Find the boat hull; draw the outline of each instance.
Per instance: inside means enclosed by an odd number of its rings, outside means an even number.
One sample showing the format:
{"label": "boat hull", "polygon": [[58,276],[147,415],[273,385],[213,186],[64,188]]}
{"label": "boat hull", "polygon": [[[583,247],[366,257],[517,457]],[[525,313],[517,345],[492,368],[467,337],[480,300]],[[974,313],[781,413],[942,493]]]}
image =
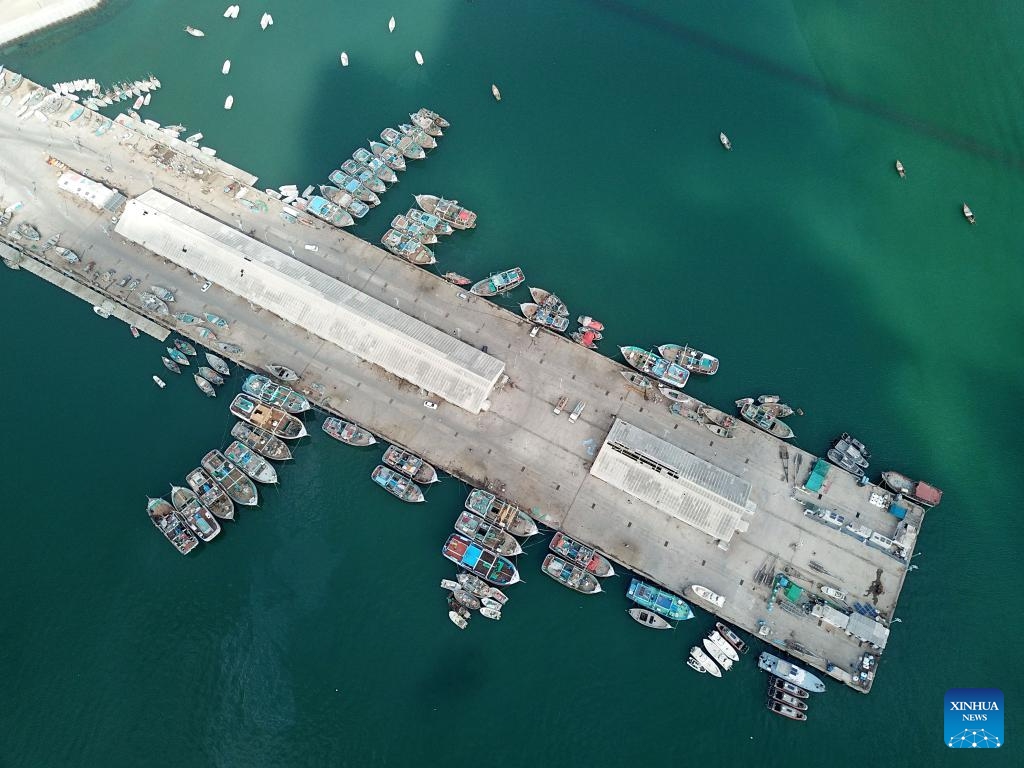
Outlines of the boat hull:
{"label": "boat hull", "polygon": [[596,577],[583,569],[553,554],[548,554],[542,564],[542,571],[557,582],[568,588],[583,594],[595,594],[602,591],[600,584]]}

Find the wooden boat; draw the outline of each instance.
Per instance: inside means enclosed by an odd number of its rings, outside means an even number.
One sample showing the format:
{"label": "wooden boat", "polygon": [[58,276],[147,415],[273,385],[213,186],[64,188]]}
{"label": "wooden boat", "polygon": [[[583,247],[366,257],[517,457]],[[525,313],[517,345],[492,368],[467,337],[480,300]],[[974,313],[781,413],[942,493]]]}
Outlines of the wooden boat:
{"label": "wooden boat", "polygon": [[641,606],[653,611],[666,618],[677,621],[691,619],[694,615],[689,605],[681,598],[667,591],[646,583],[637,578],[633,578],[627,591],[627,598]]}
{"label": "wooden boat", "polygon": [[184,29],[185,32],[191,36],[196,37],[204,37],[205,33],[201,30],[197,28],[190,26],[186,26]]}
{"label": "wooden boat", "polygon": [[385,466],[379,464],[370,475],[373,481],[396,498],[405,502],[418,503],[425,501],[422,491],[412,480]]}
{"label": "wooden boat", "polygon": [[794,412],[793,408],[783,403],[768,403],[761,405],[762,410],[767,414],[776,419],[785,418],[793,414]]}
{"label": "wooden boat", "polygon": [[474,489],[469,494],[464,505],[465,509],[490,522],[495,523],[500,527],[516,536],[525,537],[533,536],[539,532],[536,525],[532,518],[515,505],[481,489]]}
{"label": "wooden boat", "polygon": [[807,721],[807,715],[803,712],[798,711],[780,702],[770,698],[768,699],[767,706],[770,711],[793,720],[800,721]]}
{"label": "wooden boat", "polygon": [[720,678],[722,677],[721,671],[715,663],[713,659],[709,656],[698,646],[693,646],[690,651],[690,655],[695,661],[701,665],[705,671],[715,677]]}
{"label": "wooden boat", "polygon": [[674,402],[688,402],[692,399],[681,391],[673,389],[662,384],[658,384],[658,389],[661,394],[668,399]]}
{"label": "wooden boat", "polygon": [[489,277],[479,281],[472,286],[470,291],[478,296],[492,297],[506,292],[513,289],[525,281],[525,277],[522,269],[517,266],[508,270],[494,274]]}
{"label": "wooden boat", "polygon": [[299,375],[291,369],[285,366],[277,364],[269,364],[266,369],[275,377],[283,381],[296,381],[299,379]]}
{"label": "wooden boat", "polygon": [[389,145],[374,141],[370,141],[369,144],[371,152],[385,162],[388,167],[395,171],[403,171],[407,168],[403,153],[394,147]]}
{"label": "wooden boat", "polygon": [[237,467],[255,481],[265,484],[273,484],[278,482],[278,476],[275,468],[262,456],[239,440],[234,440],[225,450],[225,456]]}
{"label": "wooden boat", "polygon": [[207,471],[211,477],[219,483],[234,502],[248,506],[256,505],[258,501],[258,493],[255,485],[252,480],[236,467],[218,450],[213,450],[206,454],[200,462],[203,469]]}
{"label": "wooden boat", "polygon": [[372,170],[363,166],[350,158],[342,162],[340,168],[349,178],[357,180],[364,187],[378,196],[386,191],[386,186],[383,180],[379,178]]}
{"label": "wooden boat", "polygon": [[289,414],[283,410],[259,402],[244,394],[238,394],[228,408],[235,416],[255,426],[268,431],[278,437],[289,440],[305,437],[307,433],[304,425],[296,416]]}
{"label": "wooden boat", "polygon": [[903,495],[917,503],[927,507],[937,506],[941,501],[943,494],[942,490],[922,481],[915,481],[899,472],[885,470],[882,474],[883,483],[897,493]]}
{"label": "wooden boat", "polygon": [[671,624],[659,615],[641,608],[630,608],[627,612],[635,621],[647,627],[660,630],[672,628]]}
{"label": "wooden boat", "polygon": [[570,338],[575,342],[589,349],[597,349],[596,341],[598,340],[598,332],[587,329],[580,329],[570,334]]}
{"label": "wooden boat", "polygon": [[516,538],[495,524],[489,523],[477,516],[467,511],[462,511],[454,524],[455,530],[484,547],[505,556],[516,556],[523,552],[521,545]]}
{"label": "wooden boat", "polygon": [[762,652],[759,657],[758,664],[760,668],[807,691],[814,692],[825,692],[825,686],[823,682],[814,675],[791,663],[766,652]]}
{"label": "wooden boat", "polygon": [[219,386],[223,385],[225,381],[221,375],[211,368],[206,366],[200,366],[198,370],[199,375],[214,385]]}
{"label": "wooden boat", "polygon": [[777,688],[773,685],[769,685],[768,695],[770,699],[781,703],[795,710],[807,712],[808,708],[806,701],[791,695]]}
{"label": "wooden boat", "polygon": [[386,128],[380,134],[381,139],[400,153],[406,158],[411,159],[421,159],[425,158],[425,150],[411,138],[402,134],[394,128]]}
{"label": "wooden boat", "polygon": [[503,603],[502,603],[497,600],[487,597],[483,597],[485,598],[481,598],[481,603],[484,608],[490,608],[497,611],[501,611],[503,607]]}
{"label": "wooden boat", "polygon": [[595,576],[601,578],[613,576],[615,572],[609,560],[594,548],[586,545],[560,532],[556,532],[549,545],[550,550],[572,563],[581,567]]}
{"label": "wooden boat", "polygon": [[706,637],[702,639],[702,643],[709,656],[720,666],[723,671],[730,671],[733,662],[714,641]]}
{"label": "wooden boat", "polygon": [[688,370],[677,364],[671,362],[654,353],[635,346],[622,346],[620,351],[628,364],[640,372],[652,378],[681,390],[687,382],[690,374]]}
{"label": "wooden boat", "polygon": [[420,457],[395,445],[391,445],[385,452],[382,458],[383,463],[418,483],[427,484],[438,482],[439,478],[435,469]]}
{"label": "wooden boat", "polygon": [[500,609],[494,608],[493,606],[483,605],[480,610],[480,615],[492,620],[500,620],[502,616]]}
{"label": "wooden boat", "polygon": [[441,137],[443,133],[440,127],[432,120],[428,117],[420,113],[410,113],[410,119],[415,126],[427,134],[432,137]]}
{"label": "wooden boat", "polygon": [[450,123],[437,113],[424,107],[417,111],[427,116],[436,122],[439,127],[444,128],[450,127]]}
{"label": "wooden boat", "polygon": [[218,315],[207,312],[204,315],[207,321],[216,326],[221,328],[228,329],[229,325],[227,321]]}
{"label": "wooden boat", "polygon": [[369,446],[377,442],[374,436],[368,431],[353,423],[344,421],[336,417],[327,417],[322,426],[323,431],[333,438],[347,444],[359,447]]}
{"label": "wooden boat", "polygon": [[439,218],[451,224],[454,228],[464,230],[476,227],[477,214],[459,205],[457,200],[447,200],[438,196],[421,194],[414,196],[418,206],[427,213],[435,215]]}
{"label": "wooden boat", "polygon": [[409,234],[392,229],[388,229],[382,237],[381,242],[384,247],[393,254],[408,261],[413,264],[424,266],[435,264],[437,260],[432,250],[415,237]]}
{"label": "wooden boat", "polygon": [[904,166],[901,161],[897,159],[895,162],[895,167],[897,172],[901,178],[905,178],[906,175]]}
{"label": "wooden boat", "polygon": [[231,343],[223,342],[215,342],[215,346],[225,353],[232,354],[241,354],[243,350],[241,346]]}
{"label": "wooden boat", "polygon": [[236,422],[231,431],[231,436],[240,441],[266,458],[279,461],[289,460],[293,458],[291,451],[286,443],[265,430],[253,426],[245,422]]}
{"label": "wooden boat", "polygon": [[461,629],[466,629],[469,621],[454,610],[449,610],[448,616],[452,623]]}
{"label": "wooden boat", "polygon": [[200,338],[208,342],[216,342],[217,337],[214,332],[201,325],[195,327],[195,331]]}
{"label": "wooden boat", "polygon": [[352,158],[358,163],[370,170],[378,177],[385,182],[393,184],[398,182],[398,177],[395,171],[387,162],[383,157],[378,157],[369,149],[361,147],[352,152]]}
{"label": "wooden boat", "polygon": [[770,678],[772,686],[781,691],[788,694],[793,697],[801,699],[809,699],[809,692],[794,684],[772,675]]}
{"label": "wooden boat", "polygon": [[234,504],[223,488],[210,477],[204,469],[196,468],[186,475],[186,482],[190,489],[197,494],[202,504],[216,516],[222,519],[233,520],[235,513]]}
{"label": "wooden boat", "polygon": [[464,286],[468,285],[472,282],[469,278],[454,272],[448,272],[443,275],[444,279],[453,284],[459,286]]}
{"label": "wooden boat", "polygon": [[267,377],[257,374],[249,374],[243,382],[242,391],[269,405],[280,408],[291,414],[298,414],[309,410],[311,406],[306,396],[293,390],[289,387],[274,382]]}
{"label": "wooden boat", "polygon": [[453,592],[453,596],[457,602],[471,610],[477,610],[482,607],[481,599],[462,589],[458,589]]}
{"label": "wooden boat", "polygon": [[496,84],[491,84],[491,90],[492,94],[496,101],[501,101],[501,94],[499,89]]}
{"label": "wooden boat", "polygon": [[184,312],[179,313],[175,313],[174,317],[183,323],[188,324],[194,324],[202,322],[200,318],[190,313]]}
{"label": "wooden boat", "polygon": [[725,133],[721,131],[719,137],[721,145],[727,150],[731,150],[732,148],[731,142]]}
{"label": "wooden boat", "polygon": [[230,376],[230,369],[227,363],[221,358],[209,352],[205,352],[205,356],[208,362],[213,369],[223,376]]}
{"label": "wooden boat", "polygon": [[510,560],[482,547],[459,534],[451,534],[442,549],[442,554],[453,563],[486,581],[501,586],[513,584],[520,580],[519,573]]}
{"label": "wooden boat", "polygon": [[164,499],[148,498],[147,511],[152,523],[179,552],[184,555],[189,553],[198,545],[199,541],[196,537],[184,524],[175,512],[174,507]]}
{"label": "wooden boat", "polygon": [[[411,208],[406,211],[405,216],[409,219],[428,228],[437,235],[451,235],[454,231],[453,227],[447,222],[432,214],[427,213],[417,208]],[[470,282],[467,278],[467,285]]]}
{"label": "wooden boat", "polygon": [[[169,307],[165,302],[149,292],[140,292],[138,295],[140,302],[144,308],[158,315],[169,315]],[[129,290],[134,290],[131,283],[129,283]]]}
{"label": "wooden boat", "polygon": [[196,385],[203,393],[209,397],[216,397],[216,391],[212,383],[198,374],[193,374],[193,379]]}
{"label": "wooden boat", "polygon": [[713,630],[708,637],[722,652],[729,660],[735,663],[739,661],[739,656],[735,648],[725,640],[717,630]]}
{"label": "wooden boat", "polygon": [[357,200],[351,195],[331,185],[321,185],[320,190],[324,197],[314,196],[305,205],[306,212],[338,228],[350,226],[354,223],[354,218],[362,218],[369,211],[369,207],[364,203]]}
{"label": "wooden boat", "polygon": [[963,203],[962,209],[964,217],[968,220],[971,225],[975,224],[976,222],[973,212],[967,204]]}
{"label": "wooden boat", "polygon": [[178,364],[165,356],[161,356],[161,359],[165,368],[177,374],[181,374],[181,369]]}
{"label": "wooden boat", "polygon": [[152,293],[162,300],[169,303],[175,301],[175,297],[172,291],[164,287],[157,285],[150,285],[150,292]]}
{"label": "wooden boat", "polygon": [[764,411],[762,407],[751,404],[740,409],[740,416],[749,423],[781,439],[790,439],[794,437],[793,430],[783,422],[776,419]]}
{"label": "wooden boat", "polygon": [[221,531],[221,527],[210,511],[201,502],[194,491],[190,489],[171,485],[171,501],[179,517],[200,540],[207,542],[216,537]]}
{"label": "wooden boat", "polygon": [[197,356],[197,351],[193,345],[183,339],[177,338],[173,340],[174,347],[183,353],[190,356]]}
{"label": "wooden boat", "polygon": [[489,585],[479,577],[473,574],[464,572],[457,573],[457,582],[465,589],[482,599],[486,598],[492,600],[502,606],[507,603],[508,598],[501,590],[494,586]]}
{"label": "wooden boat", "polygon": [[703,375],[714,375],[718,370],[720,362],[718,358],[693,348],[688,345],[666,344],[658,346],[658,350],[662,357],[687,369],[692,373]]}
{"label": "wooden boat", "polygon": [[741,654],[745,654],[749,649],[746,643],[727,625],[721,622],[716,622],[715,627],[724,639],[731,644],[736,651]]}
{"label": "wooden boat", "polygon": [[172,347],[167,347],[166,349],[170,358],[178,364],[187,366],[190,365],[188,357],[180,351]]}
{"label": "wooden boat", "polygon": [[416,222],[409,220],[406,216],[399,214],[392,219],[391,226],[393,230],[411,237],[426,245],[430,245],[437,242],[437,235],[431,230]]}
{"label": "wooden boat", "polygon": [[595,594],[601,592],[601,586],[597,578],[583,569],[553,554],[548,554],[543,561],[542,570],[545,574],[567,587],[583,594]]}
{"label": "wooden boat", "polygon": [[547,328],[560,333],[566,331],[568,327],[568,317],[558,315],[546,308],[534,303],[520,303],[520,310],[525,318],[536,325]]}
{"label": "wooden boat", "polygon": [[760,404],[772,404],[777,403],[781,401],[781,396],[776,394],[763,394],[757,397],[757,402]]}

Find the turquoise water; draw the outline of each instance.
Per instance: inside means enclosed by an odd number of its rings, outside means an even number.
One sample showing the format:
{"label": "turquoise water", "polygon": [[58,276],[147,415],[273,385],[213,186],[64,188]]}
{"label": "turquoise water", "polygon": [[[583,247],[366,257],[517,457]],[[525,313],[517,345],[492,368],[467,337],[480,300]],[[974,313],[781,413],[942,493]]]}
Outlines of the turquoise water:
{"label": "turquoise water", "polygon": [[[94,317],[85,305],[22,273],[2,272],[0,358],[5,361],[7,482],[0,633],[0,753],[9,765],[470,765],[497,758],[502,765],[783,764],[955,764],[942,742],[942,696],[951,687],[1002,687],[1007,695],[1010,746],[985,761],[1010,765],[1020,731],[1017,615],[1020,533],[1015,485],[1024,451],[1016,417],[1024,367],[1022,232],[1024,11],[1010,4],[980,4],[968,20],[960,3],[914,5],[584,2],[320,4],[268,0],[229,23],[210,2],[124,2],[0,56],[4,64],[44,83],[78,76],[128,80],[153,70],[165,84],[144,116],[201,131],[226,160],[260,175],[266,186],[319,181],[358,145],[425,104],[452,121],[437,151],[410,169],[355,232],[374,242],[419,191],[455,196],[480,214],[480,226],[439,245],[440,267],[473,275],[521,264],[530,280],[607,323],[606,346],[690,341],[722,358],[721,373],[689,388],[720,407],[749,392],[779,391],[808,415],[792,420],[799,446],[820,452],[837,431],[852,430],[873,447],[874,468],[896,467],[946,488],[944,504],[929,515],[877,683],[868,698],[833,684],[802,725],[771,716],[762,706],[763,676],[748,662],[721,681],[693,675],[681,660],[710,622],[704,613],[670,633],[645,632],[628,620],[621,577],[596,598],[572,594],[538,574],[545,542],[536,540],[518,562],[525,576],[499,625],[478,621],[463,634],[449,624],[437,581],[453,572],[438,552],[467,490],[449,479],[416,509],[392,500],[367,480],[380,452],[346,448],[313,434],[256,511],[245,511],[214,544],[186,560],[174,554],[143,517],[144,498],[178,482],[208,449],[229,442],[225,396],[209,402],[183,377],[153,388],[161,346]],[[970,228],[958,210],[966,199],[979,218]],[[264,7],[276,17],[267,33],[256,26]],[[185,23],[205,29],[202,41],[182,34]],[[731,154],[717,145],[720,129],[733,139]],[[909,173],[901,182],[891,166],[898,156]]]}

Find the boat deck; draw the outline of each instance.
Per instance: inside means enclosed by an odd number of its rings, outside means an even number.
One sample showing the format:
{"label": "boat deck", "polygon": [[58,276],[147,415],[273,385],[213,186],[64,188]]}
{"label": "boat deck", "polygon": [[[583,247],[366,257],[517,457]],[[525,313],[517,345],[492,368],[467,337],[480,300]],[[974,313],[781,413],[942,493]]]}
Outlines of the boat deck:
{"label": "boat deck", "polygon": [[[217,335],[243,349],[240,354],[215,353],[254,370],[281,362],[301,374],[295,387],[320,408],[366,427],[474,486],[487,489],[521,507],[540,522],[595,547],[620,564],[680,595],[688,584],[700,583],[727,599],[719,615],[735,627],[754,633],[759,619],[769,622],[771,644],[797,643],[808,652],[794,655],[799,664],[823,670],[827,660],[837,665],[833,676],[866,691],[852,676],[865,649],[839,629],[768,604],[772,577],[781,572],[813,592],[824,581],[891,617],[907,571],[907,565],[804,514],[801,499],[821,505],[891,538],[899,521],[868,501],[880,488],[857,486],[851,475],[832,470],[820,496],[799,490],[815,457],[738,421],[731,439],[710,434],[688,406],[673,415],[668,403],[647,401],[619,375],[626,366],[545,331],[531,338],[529,322],[343,231],[318,222],[287,222],[277,214],[282,204],[253,189],[246,198],[266,204],[267,212],[244,206],[223,188],[235,180],[207,162],[197,177],[189,160],[177,169],[165,160],[168,147],[118,126],[97,137],[98,120],[90,112],[72,123],[15,119],[18,100],[28,92],[23,83],[9,108],[0,108],[0,140],[8,150],[1,199],[26,201],[11,223],[32,222],[45,238],[62,231],[62,242],[106,269],[176,289],[178,308],[201,316],[208,311],[230,320],[230,329]],[[425,392],[288,323],[216,285],[204,293],[187,272],[118,235],[110,226],[110,215],[57,190],[54,171],[44,162],[47,153],[132,197],[153,187],[260,241],[477,348],[484,346],[506,364],[506,376],[490,395],[490,409],[475,415],[443,401],[436,411],[423,408]],[[616,417],[621,418],[750,483],[756,510],[726,549],[668,512],[641,502],[588,473]],[[563,396],[588,403],[577,423],[551,410]],[[720,408],[730,404],[737,394],[708,386]],[[906,521],[920,529],[923,511],[911,506]],[[115,287],[107,294],[121,304],[124,292]],[[862,597],[873,584],[881,592],[874,598]],[[780,459],[781,447],[788,451],[788,473]],[[1,271],[6,279],[19,279],[23,272]],[[163,317],[152,324],[162,327],[175,320]],[[829,573],[815,572],[810,562],[820,563]],[[480,267],[483,271],[508,266],[497,263]],[[319,246],[317,252],[305,251],[301,243]],[[757,574],[770,573],[767,585]]]}

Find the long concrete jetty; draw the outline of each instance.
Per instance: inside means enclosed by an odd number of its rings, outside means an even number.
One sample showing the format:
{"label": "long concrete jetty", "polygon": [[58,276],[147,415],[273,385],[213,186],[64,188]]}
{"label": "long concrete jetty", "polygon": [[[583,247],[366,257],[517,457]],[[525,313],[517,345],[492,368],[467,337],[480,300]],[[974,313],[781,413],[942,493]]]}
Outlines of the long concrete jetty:
{"label": "long concrete jetty", "polygon": [[3,0],[0,18],[0,46],[15,42],[29,35],[97,9],[104,4],[105,0]]}
{"label": "long concrete jetty", "polygon": [[[222,354],[251,369],[282,363],[301,374],[298,386],[324,410],[360,423],[465,481],[519,505],[543,524],[600,548],[615,561],[859,691],[871,688],[925,511],[874,485],[858,485],[851,475],[742,422],[723,435],[709,429],[699,401],[691,398],[677,404],[646,398],[619,374],[625,366],[545,330],[536,335],[527,321],[339,229],[285,209],[282,202],[253,187],[257,178],[127,118],[113,124],[100,114],[51,101],[42,119],[23,109],[38,87],[26,81],[0,97],[0,138],[9,159],[0,170],[0,210],[12,210],[11,222],[0,233],[5,263],[32,260],[141,318],[200,343],[194,327],[146,311],[133,290],[118,285],[125,274],[175,291],[174,311],[216,314],[230,320],[230,330],[216,329],[217,337],[242,351]],[[56,233],[82,260],[66,264],[42,242]],[[689,588],[701,584],[724,598],[722,606],[705,605]],[[40,240],[27,240],[17,229],[25,223],[40,231]]]}

